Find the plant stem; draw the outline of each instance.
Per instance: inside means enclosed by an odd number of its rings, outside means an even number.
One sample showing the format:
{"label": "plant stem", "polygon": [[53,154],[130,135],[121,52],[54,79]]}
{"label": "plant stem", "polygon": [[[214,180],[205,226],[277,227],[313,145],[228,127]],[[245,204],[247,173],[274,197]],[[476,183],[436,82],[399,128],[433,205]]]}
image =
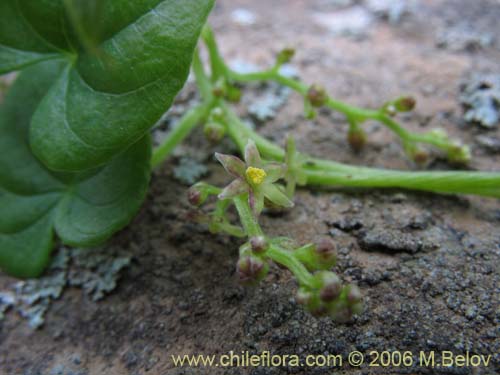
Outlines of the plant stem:
{"label": "plant stem", "polygon": [[188,111],[170,132],[162,143],[153,152],[151,163],[152,168],[156,168],[169,156],[173,149],[189,135],[193,128],[197,126],[202,119],[207,116],[210,108],[210,104],[203,104],[195,107]]}
{"label": "plant stem", "polygon": [[235,205],[241,222],[245,231],[249,237],[258,236],[262,236],[263,232],[254,215],[247,201],[246,196],[240,196],[233,199]]}
{"label": "plant stem", "polygon": [[317,282],[313,276],[297,258],[289,251],[282,249],[275,245],[270,245],[269,249],[266,251],[266,255],[270,258],[275,262],[284,266],[292,272],[298,281],[301,286],[305,286],[311,289],[314,289],[318,287]]}
{"label": "plant stem", "polygon": [[225,64],[220,55],[216,41],[211,28],[207,23],[202,31],[202,38],[206,45],[209,51],[209,56],[212,72],[212,83],[215,83],[221,77],[225,75]]}
{"label": "plant stem", "polygon": [[198,88],[199,88],[203,101],[209,101],[213,98],[212,91],[212,85],[205,72],[204,67],[199,55],[199,51],[197,48],[194,54],[192,66]]}
{"label": "plant stem", "polygon": [[354,187],[377,188],[401,188],[426,191],[440,193],[448,193],[471,194],[500,198],[500,174],[496,173],[478,172],[445,171],[441,172],[419,172],[394,171],[379,169],[366,169],[359,173],[315,171],[306,169],[307,183],[311,185],[326,186],[339,186]]}

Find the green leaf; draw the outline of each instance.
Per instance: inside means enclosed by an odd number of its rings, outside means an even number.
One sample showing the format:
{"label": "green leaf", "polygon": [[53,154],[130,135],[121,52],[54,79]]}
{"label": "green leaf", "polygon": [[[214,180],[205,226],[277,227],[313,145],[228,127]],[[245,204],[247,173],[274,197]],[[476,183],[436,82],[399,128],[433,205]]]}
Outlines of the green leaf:
{"label": "green leaf", "polygon": [[44,98],[37,107],[31,122],[30,141],[33,152],[46,165],[53,170],[74,172],[89,169],[102,164],[143,137],[169,107],[187,78],[194,50],[202,27],[215,0],[1,0],[0,5],[0,73],[16,69],[44,60],[64,57],[67,63]]}
{"label": "green leaf", "polygon": [[76,173],[61,173],[49,171],[31,153],[28,141],[30,118],[56,77],[65,69],[65,62],[54,61],[38,64],[23,71],[12,87],[0,109],[0,205],[0,267],[10,274],[21,277],[31,277],[39,275],[48,263],[56,233],[63,243],[74,246],[92,246],[104,241],[130,221],[142,203],[149,185],[151,142],[149,136],[145,136],[126,150],[112,158],[108,164],[88,171]]}

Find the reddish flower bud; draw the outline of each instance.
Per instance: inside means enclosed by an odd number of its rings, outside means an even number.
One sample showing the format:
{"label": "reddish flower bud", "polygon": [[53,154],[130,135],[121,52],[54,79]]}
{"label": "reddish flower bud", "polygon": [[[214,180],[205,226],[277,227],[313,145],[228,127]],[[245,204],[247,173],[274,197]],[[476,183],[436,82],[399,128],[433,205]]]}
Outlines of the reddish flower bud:
{"label": "reddish flower bud", "polygon": [[319,304],[319,305],[315,307],[310,309],[310,313],[315,317],[323,317],[327,315],[328,315],[328,308],[323,304]]}
{"label": "reddish flower bud", "polygon": [[244,256],[239,259],[237,266],[237,273],[240,283],[247,285],[253,285],[259,282],[267,275],[269,268],[268,264],[263,261],[259,258],[254,256]]}
{"label": "reddish flower bud", "polygon": [[330,263],[331,261],[335,262],[336,258],[336,247],[334,243],[331,239],[324,237],[326,238],[321,238],[316,247],[316,252],[321,261]]}
{"label": "reddish flower bud", "polygon": [[356,128],[358,129],[349,129],[348,136],[348,142],[350,146],[354,151],[358,152],[362,150],[366,143],[366,134],[362,129]]}
{"label": "reddish flower bud", "polygon": [[414,109],[416,105],[416,100],[412,97],[400,97],[393,102],[393,105],[396,111],[401,112],[408,112]]}
{"label": "reddish flower bud", "polygon": [[204,203],[207,197],[207,194],[201,189],[196,185],[195,185],[188,189],[187,193],[187,197],[190,204],[194,206],[199,206]]}
{"label": "reddish flower bud", "polygon": [[319,295],[322,301],[327,302],[331,302],[339,297],[342,291],[342,285],[341,281],[337,275],[331,272],[322,272],[321,277],[323,282],[323,286],[320,290]]}
{"label": "reddish flower bud", "polygon": [[404,146],[405,151],[409,158],[414,161],[417,165],[422,166],[426,164],[429,156],[427,151],[426,150],[421,148],[416,144],[412,142],[413,143],[405,143]]}
{"label": "reddish flower bud", "polygon": [[326,102],[328,98],[326,91],[322,86],[314,84],[309,89],[307,94],[307,98],[313,107],[319,107],[323,106]]}
{"label": "reddish flower bud", "polygon": [[419,149],[415,151],[415,152],[413,155],[413,159],[415,163],[419,166],[424,166],[427,162],[429,158],[429,155],[425,150]]}
{"label": "reddish flower bud", "polygon": [[250,243],[252,250],[253,251],[257,253],[261,253],[266,251],[268,249],[269,245],[265,237],[261,236],[255,236],[250,239]]}

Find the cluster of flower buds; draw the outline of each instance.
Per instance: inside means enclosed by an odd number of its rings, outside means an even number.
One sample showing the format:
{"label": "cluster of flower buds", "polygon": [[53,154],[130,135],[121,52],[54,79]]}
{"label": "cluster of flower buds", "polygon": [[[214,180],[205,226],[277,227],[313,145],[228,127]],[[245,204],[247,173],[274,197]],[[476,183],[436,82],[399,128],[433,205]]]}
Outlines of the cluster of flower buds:
{"label": "cluster of flower buds", "polygon": [[264,236],[254,236],[246,243],[240,247],[240,256],[236,268],[236,272],[239,282],[244,285],[256,285],[265,278],[269,271],[269,263],[265,256],[265,253],[269,247],[269,243]]}
{"label": "cluster of flower buds", "polygon": [[328,271],[319,271],[314,276],[315,280],[318,285],[316,289],[308,288],[303,286],[299,288],[296,297],[297,302],[302,305],[315,316],[329,316],[334,320],[341,323],[349,321],[353,316],[361,313],[363,309],[362,296],[358,287],[352,284],[343,286],[341,280],[335,273]]}
{"label": "cluster of flower buds", "polygon": [[416,100],[412,97],[407,96],[403,96],[398,98],[397,99],[387,103],[382,107],[387,114],[393,116],[397,113],[400,113],[412,111],[416,105]]}

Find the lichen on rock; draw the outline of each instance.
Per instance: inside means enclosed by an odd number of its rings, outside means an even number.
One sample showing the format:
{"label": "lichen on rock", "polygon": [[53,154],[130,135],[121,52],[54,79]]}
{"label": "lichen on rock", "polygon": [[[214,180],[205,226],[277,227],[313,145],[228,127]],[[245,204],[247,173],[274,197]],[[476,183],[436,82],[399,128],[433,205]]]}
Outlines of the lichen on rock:
{"label": "lichen on rock", "polygon": [[16,312],[27,321],[30,327],[34,329],[40,328],[44,323],[45,315],[51,305],[52,301],[59,299],[67,287],[80,287],[94,302],[101,299],[116,288],[117,281],[120,276],[120,271],[128,266],[131,260],[131,254],[122,254],[115,250],[102,248],[90,249],[68,249],[62,246],[57,252],[50,267],[44,275],[38,279],[23,280],[15,282],[9,290],[0,291],[0,320],[4,319],[6,313],[11,310]]}
{"label": "lichen on rock", "polygon": [[500,74],[482,74],[480,75],[475,75],[466,81],[461,86],[461,92],[460,101],[465,106],[466,110],[464,117],[467,122],[476,123],[484,128],[491,129],[498,127],[500,120]]}

